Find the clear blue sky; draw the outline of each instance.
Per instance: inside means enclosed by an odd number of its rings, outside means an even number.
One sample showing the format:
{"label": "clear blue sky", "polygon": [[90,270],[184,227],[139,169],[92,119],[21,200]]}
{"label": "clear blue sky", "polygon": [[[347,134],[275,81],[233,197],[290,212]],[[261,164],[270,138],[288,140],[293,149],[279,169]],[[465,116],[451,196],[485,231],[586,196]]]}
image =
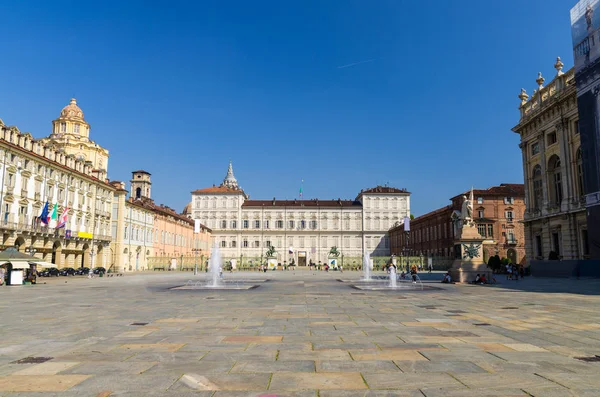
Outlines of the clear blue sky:
{"label": "clear blue sky", "polygon": [[233,160],[236,178],[252,199],[296,198],[303,178],[305,198],[354,198],[361,189],[385,183],[412,191],[412,213],[419,215],[449,203],[449,198],[473,186],[483,188],[504,182],[523,183],[519,137],[509,130],[518,122],[518,92],[523,87],[532,94],[538,70],[550,81],[556,56],[561,56],[567,70],[572,64],[569,12],[576,0],[323,1],[170,1],[79,2],[67,1],[13,1],[0,4],[2,19],[0,42],[0,119],[38,137],[46,136],[60,111],[74,95],[92,127],[92,139],[110,150],[109,178],[129,181],[132,170],[145,169],[153,174],[153,199],[181,211],[195,189],[218,184],[225,175],[229,159]]}

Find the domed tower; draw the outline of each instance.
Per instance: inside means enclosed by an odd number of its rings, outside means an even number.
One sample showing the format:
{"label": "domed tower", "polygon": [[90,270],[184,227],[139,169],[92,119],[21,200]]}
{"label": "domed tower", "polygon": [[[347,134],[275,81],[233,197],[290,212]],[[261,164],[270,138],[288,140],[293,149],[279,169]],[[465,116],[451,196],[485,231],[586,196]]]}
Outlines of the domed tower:
{"label": "domed tower", "polygon": [[90,126],[84,118],[84,113],[78,105],[76,99],[72,98],[69,104],[62,109],[58,118],[52,121],[53,128],[50,136],[41,140],[44,145],[52,146],[57,150],[62,148],[66,154],[74,155],[78,159],[91,163],[94,175],[100,179],[104,180],[107,176],[108,162],[109,154],[108,150],[102,147],[90,139]]}
{"label": "domed tower", "polygon": [[232,189],[237,189],[239,188],[238,183],[233,173],[232,164],[230,160],[228,169],[227,174],[221,185]]}

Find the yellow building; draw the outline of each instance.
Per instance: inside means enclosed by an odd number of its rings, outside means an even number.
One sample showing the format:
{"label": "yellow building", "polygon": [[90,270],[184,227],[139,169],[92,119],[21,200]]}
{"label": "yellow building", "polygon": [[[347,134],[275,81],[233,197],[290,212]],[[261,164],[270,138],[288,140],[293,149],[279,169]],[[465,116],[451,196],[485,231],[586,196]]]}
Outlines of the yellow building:
{"label": "yellow building", "polygon": [[90,139],[90,126],[85,120],[83,111],[77,104],[76,99],[72,98],[69,104],[63,108],[58,118],[52,122],[53,126],[52,133],[48,138],[44,138],[40,140],[43,146],[48,146],[52,147],[56,150],[62,149],[68,155],[74,155],[76,159],[81,160],[91,165],[93,176],[104,181],[107,177],[108,162],[109,154],[108,150],[102,147]]}

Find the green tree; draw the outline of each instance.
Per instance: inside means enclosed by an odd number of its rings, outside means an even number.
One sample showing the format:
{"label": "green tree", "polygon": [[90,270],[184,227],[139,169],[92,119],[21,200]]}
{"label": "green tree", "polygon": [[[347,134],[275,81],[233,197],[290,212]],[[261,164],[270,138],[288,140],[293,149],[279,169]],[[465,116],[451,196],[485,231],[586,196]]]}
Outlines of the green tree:
{"label": "green tree", "polygon": [[410,214],[410,219],[413,220],[414,220],[415,216],[414,218],[414,214]]}

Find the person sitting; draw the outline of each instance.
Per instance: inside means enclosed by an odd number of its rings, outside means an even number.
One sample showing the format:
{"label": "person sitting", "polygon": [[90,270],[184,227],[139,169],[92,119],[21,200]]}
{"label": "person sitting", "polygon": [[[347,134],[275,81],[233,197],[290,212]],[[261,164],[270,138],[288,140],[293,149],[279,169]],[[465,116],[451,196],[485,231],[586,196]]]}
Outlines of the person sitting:
{"label": "person sitting", "polygon": [[481,283],[481,279],[480,274],[477,274],[475,280],[474,279],[473,284],[477,284]]}
{"label": "person sitting", "polygon": [[482,275],[480,279],[480,282],[483,286],[483,284],[487,284],[487,280],[485,275],[486,274]]}
{"label": "person sitting", "polygon": [[451,277],[449,272],[448,271],[441,282],[444,283],[451,283],[452,281],[451,282]]}
{"label": "person sitting", "polygon": [[402,279],[406,279],[406,273],[403,271],[405,270],[403,270],[400,275],[401,280]]}

